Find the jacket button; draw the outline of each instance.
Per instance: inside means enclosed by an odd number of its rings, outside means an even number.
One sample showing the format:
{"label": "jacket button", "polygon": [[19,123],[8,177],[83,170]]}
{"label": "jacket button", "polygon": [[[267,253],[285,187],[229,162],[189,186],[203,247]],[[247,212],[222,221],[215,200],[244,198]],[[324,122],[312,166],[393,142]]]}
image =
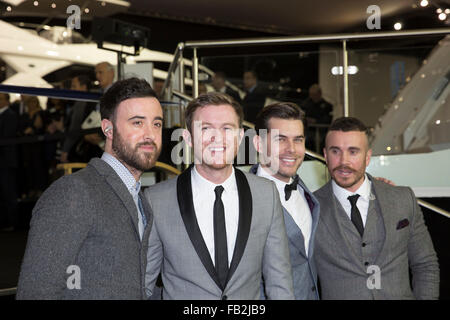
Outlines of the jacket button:
{"label": "jacket button", "polygon": [[366,243],[364,241],[362,244],[362,247],[365,247],[366,245]]}
{"label": "jacket button", "polygon": [[314,286],[313,285],[311,289],[314,293],[316,291],[316,287]]}
{"label": "jacket button", "polygon": [[365,262],[364,265],[367,266],[369,265],[369,262]]}
{"label": "jacket button", "polygon": [[227,295],[223,295],[222,298],[222,300],[227,300],[228,299]]}

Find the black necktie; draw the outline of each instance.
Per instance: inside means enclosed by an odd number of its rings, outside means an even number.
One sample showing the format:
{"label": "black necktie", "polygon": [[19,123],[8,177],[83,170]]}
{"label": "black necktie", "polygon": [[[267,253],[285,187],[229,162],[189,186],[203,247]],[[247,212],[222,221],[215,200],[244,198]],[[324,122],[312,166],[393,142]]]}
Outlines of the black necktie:
{"label": "black necktie", "polygon": [[299,180],[299,176],[297,175],[296,174],[293,181],[291,184],[287,184],[285,187],[284,192],[285,190],[285,200],[288,201],[291,196],[292,191],[297,189],[297,187]]}
{"label": "black necktie", "polygon": [[360,196],[359,194],[354,194],[356,195],[350,196],[347,199],[349,200],[351,204],[351,220],[362,237],[364,232],[364,227],[359,209],[356,205],[357,201]]}
{"label": "black necktie", "polygon": [[221,197],[222,193],[225,189],[221,186],[217,186],[214,191],[215,191],[216,197],[214,204],[214,234],[215,256],[215,267],[221,284],[223,289],[225,288],[228,271],[228,258],[227,243],[226,228],[224,210],[224,206]]}

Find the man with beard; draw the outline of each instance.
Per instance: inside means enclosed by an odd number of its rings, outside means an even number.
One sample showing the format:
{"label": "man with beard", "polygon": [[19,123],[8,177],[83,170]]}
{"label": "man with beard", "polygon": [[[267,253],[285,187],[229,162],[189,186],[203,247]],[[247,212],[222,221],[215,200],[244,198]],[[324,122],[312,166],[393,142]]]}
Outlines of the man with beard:
{"label": "man with beard", "polygon": [[194,150],[194,164],[175,179],[152,186],[145,191],[146,197],[151,200],[154,217],[154,223],[150,237],[147,270],[145,282],[147,293],[151,297],[157,276],[161,271],[163,286],[163,299],[238,299],[251,300],[260,298],[260,283],[262,276],[265,281],[267,297],[271,299],[293,299],[292,278],[286,234],[278,193],[274,184],[267,180],[241,171],[232,165],[243,136],[243,112],[241,106],[227,94],[211,92],[200,96],[189,103],[186,112],[186,126],[183,138]]}
{"label": "man with beard", "polygon": [[439,267],[436,254],[421,211],[416,201],[413,191],[407,187],[396,187],[374,179],[365,170],[369,164],[372,151],[369,146],[366,126],[357,118],[339,118],[332,123],[325,140],[324,154],[332,180],[314,193],[319,201],[321,210],[316,235],[316,251],[315,256],[323,299],[437,299],[439,295]]}
{"label": "man with beard", "polygon": [[147,243],[152,224],[153,216],[150,206],[140,191],[140,177],[143,172],[153,167],[160,152],[163,121],[163,112],[155,93],[146,81],[133,78],[115,83],[105,94],[101,100],[102,129],[106,137],[105,151],[101,158],[93,158],[85,168],[69,176],[65,176],[53,183],[40,198],[33,211],[27,245],[20,276],[17,294],[17,299],[140,299],[144,298],[143,281],[146,261]]}

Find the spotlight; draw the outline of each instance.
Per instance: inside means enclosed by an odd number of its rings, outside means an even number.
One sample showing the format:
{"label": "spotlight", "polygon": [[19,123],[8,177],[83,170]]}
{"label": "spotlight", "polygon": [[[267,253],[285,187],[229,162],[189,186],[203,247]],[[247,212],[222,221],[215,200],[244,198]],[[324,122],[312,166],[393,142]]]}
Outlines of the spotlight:
{"label": "spotlight", "polygon": [[397,31],[402,29],[402,24],[399,22],[398,22],[394,24],[394,29],[397,30]]}
{"label": "spotlight", "polygon": [[437,10],[436,8],[436,13],[439,14],[440,14],[444,11],[440,8],[438,8]]}
{"label": "spotlight", "polygon": [[420,2],[420,6],[423,7],[424,7],[428,6],[429,2],[427,0],[423,0]]}
{"label": "spotlight", "polygon": [[439,20],[443,21],[446,20],[447,16],[445,13],[440,13],[438,17],[439,19]]}
{"label": "spotlight", "polygon": [[39,2],[38,1],[34,1],[33,4],[34,6],[38,6],[39,4]]}

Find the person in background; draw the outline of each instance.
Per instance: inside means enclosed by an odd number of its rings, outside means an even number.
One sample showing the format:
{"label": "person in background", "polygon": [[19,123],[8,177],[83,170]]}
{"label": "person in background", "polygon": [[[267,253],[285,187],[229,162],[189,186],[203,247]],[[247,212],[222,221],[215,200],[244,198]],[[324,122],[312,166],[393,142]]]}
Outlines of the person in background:
{"label": "person in background", "polygon": [[254,123],[257,115],[260,110],[262,110],[265,104],[266,96],[263,90],[258,83],[256,72],[252,71],[245,71],[243,75],[243,81],[244,87],[246,94],[242,102],[243,107],[244,111],[244,116],[245,120],[249,122]]}
{"label": "person in background", "polygon": [[226,76],[224,72],[218,71],[213,75],[212,79],[211,84],[216,92],[220,92],[228,94],[230,96],[238,102],[240,103],[241,99],[238,92],[229,87],[226,86]]}
{"label": "person in background", "polygon": [[[17,173],[16,171],[18,166],[17,151],[17,145],[0,145],[0,231],[12,231],[16,228],[18,223],[17,214]],[[4,139],[17,137],[18,115],[10,107],[10,95],[6,93],[0,93],[0,144],[3,138]]]}

